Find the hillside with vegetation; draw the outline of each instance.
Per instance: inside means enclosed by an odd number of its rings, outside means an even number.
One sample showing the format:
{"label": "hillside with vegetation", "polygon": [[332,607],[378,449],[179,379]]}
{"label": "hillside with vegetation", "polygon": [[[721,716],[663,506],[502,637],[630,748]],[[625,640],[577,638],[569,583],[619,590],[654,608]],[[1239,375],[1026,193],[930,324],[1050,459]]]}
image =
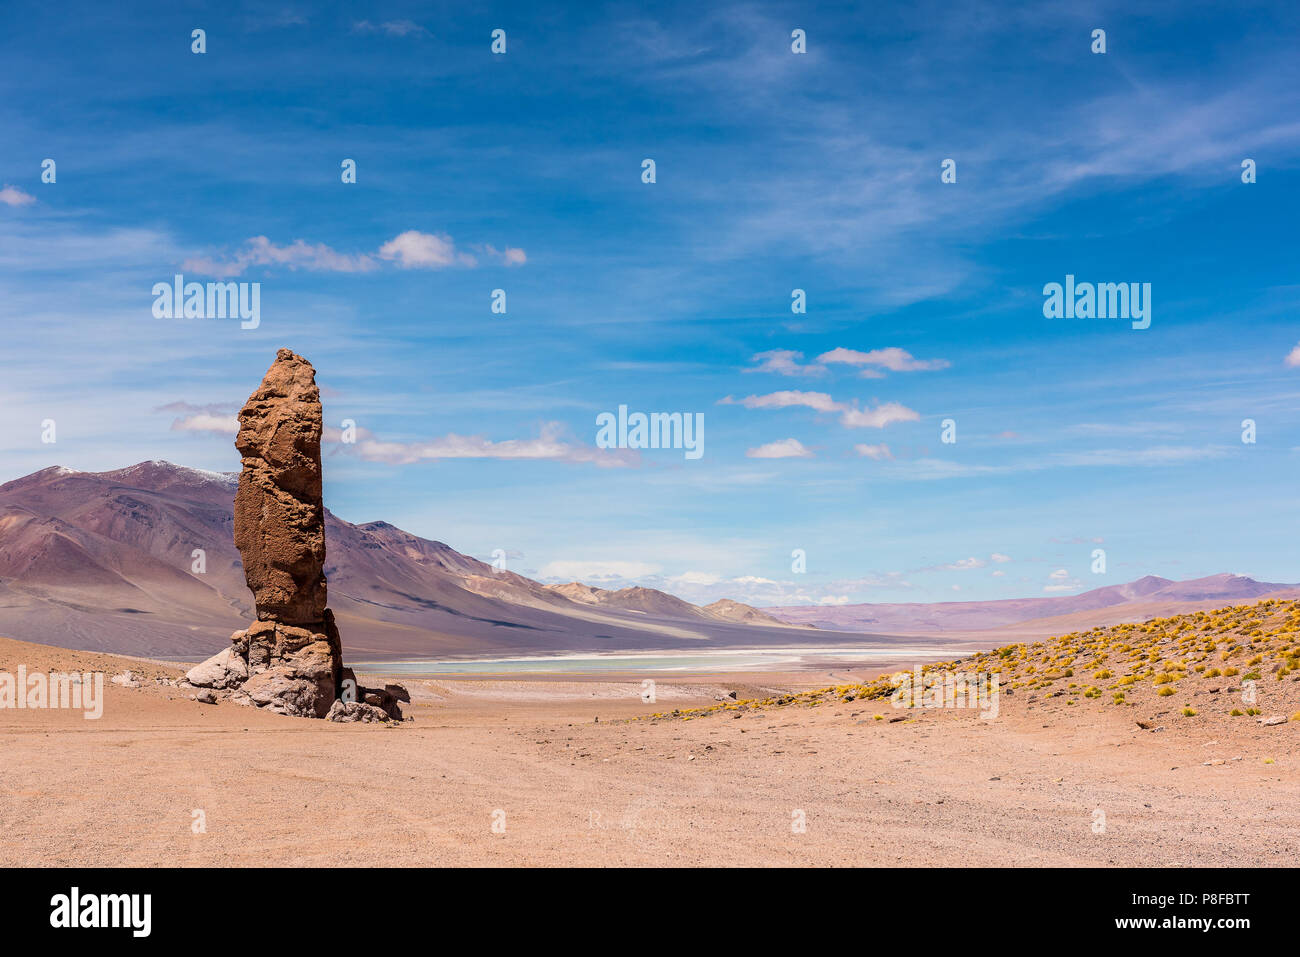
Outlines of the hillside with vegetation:
{"label": "hillside with vegetation", "polygon": [[[1300,681],[1300,600],[1266,600],[1251,604],[1090,629],[1035,642],[1011,644],[955,660],[924,665],[922,673],[943,672],[998,675],[999,691],[1032,704],[1076,706],[1090,704],[1133,709],[1144,718],[1254,718],[1267,708],[1274,724],[1278,712],[1300,722],[1297,692],[1282,694],[1283,683]],[[872,681],[658,714],[654,718],[697,718],[712,714],[765,708],[889,699],[897,686],[885,673]],[[1256,682],[1254,700],[1242,690],[1246,681]]]}

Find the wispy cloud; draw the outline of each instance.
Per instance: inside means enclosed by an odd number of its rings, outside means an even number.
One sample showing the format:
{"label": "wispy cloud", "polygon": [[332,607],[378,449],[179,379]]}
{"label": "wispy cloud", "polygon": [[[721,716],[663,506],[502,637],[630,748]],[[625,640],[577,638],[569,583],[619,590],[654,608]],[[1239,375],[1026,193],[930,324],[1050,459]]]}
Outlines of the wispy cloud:
{"label": "wispy cloud", "polygon": [[846,403],[837,401],[828,393],[794,390],[785,390],[763,395],[752,395],[738,400],[731,396],[724,397],[717,403],[725,405],[737,404],[750,409],[780,409],[794,407],[806,407],[818,412],[839,414],[841,425],[851,428],[882,428],[898,422],[915,421],[920,418],[919,413],[896,402],[887,402],[874,407],[859,407],[856,402]]}
{"label": "wispy cloud", "polygon": [[1053,453],[1038,458],[998,464],[969,463],[943,459],[925,458],[896,462],[889,466],[891,474],[904,479],[925,480],[1002,475],[1059,468],[1082,467],[1157,467],[1182,465],[1223,457],[1228,452],[1223,446],[1159,446],[1142,449],[1100,449]]}
{"label": "wispy cloud", "polygon": [[1050,573],[1049,577],[1050,583],[1043,588],[1044,593],[1074,591],[1082,587],[1082,583],[1076,579],[1072,579],[1067,569],[1059,568]]}
{"label": "wispy cloud", "polygon": [[378,266],[368,254],[343,254],[322,243],[310,244],[300,238],[287,245],[276,245],[266,236],[257,236],[250,239],[229,258],[224,260],[203,256],[186,259],[181,266],[182,271],[221,278],[240,276],[251,266],[282,266],[293,270],[302,269],[312,271],[351,273],[372,271]]}
{"label": "wispy cloud", "polygon": [[918,360],[907,351],[897,347],[889,347],[864,352],[838,347],[818,356],[814,362],[803,363],[803,353],[791,350],[771,350],[754,355],[752,359],[757,365],[743,371],[776,374],[787,376],[818,376],[828,374],[830,364],[844,364],[860,368],[859,376],[865,378],[882,378],[884,374],[881,369],[896,372],[928,371],[948,368],[951,363],[945,359]]}
{"label": "wispy cloud", "polygon": [[36,203],[35,197],[12,185],[6,184],[0,191],[0,202],[11,207],[20,207]]}
{"label": "wispy cloud", "polygon": [[481,436],[464,436],[453,433],[420,442],[381,441],[370,436],[368,432],[358,431],[356,443],[341,447],[351,450],[362,459],[396,465],[443,459],[509,459],[544,460],[594,464],[600,467],[614,468],[634,466],[639,459],[634,451],[618,449],[603,449],[574,442],[564,437],[565,429],[561,423],[549,422],[542,425],[536,438],[495,441]]}
{"label": "wispy cloud", "polygon": [[738,404],[750,409],[778,409],[794,407],[806,407],[819,412],[839,412],[845,407],[836,401],[828,393],[793,390],[785,390],[763,395],[752,395],[736,401],[731,395],[723,398],[718,404]]}
{"label": "wispy cloud", "polygon": [[921,568],[913,569],[911,573],[926,573],[940,571],[964,571],[981,569],[987,567],[990,562],[1000,564],[1012,561],[1009,556],[996,552],[989,555],[987,559],[974,556],[956,560],[952,562],[926,566]]}
{"label": "wispy cloud", "polygon": [[198,413],[202,412],[214,414],[227,413],[233,413],[237,408],[234,404],[228,403],[194,404],[180,399],[155,408],[153,412]]}
{"label": "wispy cloud", "polygon": [[746,451],[746,456],[752,458],[773,459],[796,458],[812,458],[815,454],[795,438],[787,438],[751,448]]}
{"label": "wispy cloud", "polygon": [[[404,269],[441,269],[455,266],[472,268],[478,265],[478,257],[457,247],[449,235],[408,230],[384,243],[374,253],[342,253],[323,243],[311,244],[300,238],[286,245],[277,245],[265,236],[253,237],[227,258],[199,256],[186,259],[181,266],[183,271],[221,278],[241,275],[251,266],[280,266],[291,269],[336,273],[363,273],[378,269],[386,261]],[[527,258],[524,249],[506,247],[502,252],[491,246],[482,246],[482,253],[509,266],[523,265]]]}
{"label": "wispy cloud", "polygon": [[789,350],[771,350],[755,354],[751,359],[759,365],[742,371],[757,373],[770,373],[788,376],[815,375],[824,375],[828,371],[823,364],[802,364],[803,352]]}
{"label": "wispy cloud", "polygon": [[235,414],[236,406],[227,403],[196,404],[181,399],[154,408],[154,412],[180,413],[170,424],[170,431],[230,436],[238,433],[239,425]]}
{"label": "wispy cloud", "polygon": [[555,560],[543,564],[538,573],[541,580],[550,583],[566,583],[576,581],[587,583],[596,582],[621,587],[632,580],[655,574],[661,570],[661,566],[652,563],[620,560],[605,561],[577,560]]}
{"label": "wispy cloud", "polygon": [[879,444],[854,444],[854,450],[859,456],[869,458],[875,460],[892,460],[893,456],[887,444],[881,443]]}
{"label": "wispy cloud", "polygon": [[859,408],[855,406],[845,409],[840,420],[842,425],[852,428],[884,428],[894,423],[920,420],[919,413],[897,402],[887,402],[875,407]]}
{"label": "wispy cloud", "polygon": [[432,35],[426,28],[408,19],[384,21],[377,23],[367,20],[356,21],[353,25],[353,31],[359,33],[382,33],[389,36],[399,37],[428,35]]}
{"label": "wispy cloud", "polygon": [[859,367],[867,367],[860,374],[865,377],[876,377],[881,374],[876,369],[884,369],[895,372],[928,371],[947,369],[951,364],[948,360],[942,359],[923,360],[917,359],[905,350],[895,347],[890,347],[863,352],[839,347],[817,356],[817,362],[824,365],[838,363]]}
{"label": "wispy cloud", "polygon": [[232,415],[215,415],[210,413],[202,412],[174,419],[170,427],[172,431],[207,433],[227,436],[236,434],[240,428],[237,418]]}

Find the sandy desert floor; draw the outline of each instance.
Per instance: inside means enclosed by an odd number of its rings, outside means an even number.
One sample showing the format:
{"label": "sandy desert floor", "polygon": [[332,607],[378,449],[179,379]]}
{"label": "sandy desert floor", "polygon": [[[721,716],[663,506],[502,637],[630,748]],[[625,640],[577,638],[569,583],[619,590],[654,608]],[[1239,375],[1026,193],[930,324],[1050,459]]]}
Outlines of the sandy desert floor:
{"label": "sandy desert floor", "polygon": [[[105,715],[94,721],[70,711],[0,710],[0,865],[275,865],[842,865],[921,866],[1294,864],[1290,835],[1300,826],[1300,723],[1263,728],[1252,721],[1158,715],[1159,707],[1074,706],[1004,696],[996,721],[968,711],[897,711],[886,701],[792,707],[683,720],[631,720],[658,711],[706,705],[732,689],[742,697],[834,683],[826,673],[657,678],[657,704],[642,703],[640,680],[404,680],[414,699],[401,726],[341,725],[272,715],[232,704],[200,705],[189,691],[151,683],[181,670],[140,661],[0,640],[0,670],[128,670],[145,677],[142,689],[106,685]],[[1153,718],[1161,731],[1141,729],[1135,720]]]}

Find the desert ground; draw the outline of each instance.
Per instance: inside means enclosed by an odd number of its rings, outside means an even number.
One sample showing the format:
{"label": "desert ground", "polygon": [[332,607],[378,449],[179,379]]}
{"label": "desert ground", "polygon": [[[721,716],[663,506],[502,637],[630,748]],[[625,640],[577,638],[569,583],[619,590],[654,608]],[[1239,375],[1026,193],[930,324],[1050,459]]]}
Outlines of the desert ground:
{"label": "desert ground", "polygon": [[1300,827],[1297,724],[1265,727],[1252,720],[1160,714],[1158,701],[1128,709],[1004,695],[996,720],[981,720],[977,711],[894,709],[886,699],[646,720],[648,714],[708,706],[735,690],[741,699],[816,687],[875,673],[869,665],[838,672],[658,677],[654,706],[641,701],[641,679],[403,679],[413,698],[401,725],[343,725],[275,715],[226,702],[213,706],[192,700],[193,691],[155,683],[182,670],[145,661],[0,640],[0,669],[131,671],[143,679],[139,689],[107,684],[103,718],[90,721],[69,710],[0,710],[0,866],[485,865],[876,865],[880,866],[1279,865],[1293,863],[1293,849],[1276,838]]}

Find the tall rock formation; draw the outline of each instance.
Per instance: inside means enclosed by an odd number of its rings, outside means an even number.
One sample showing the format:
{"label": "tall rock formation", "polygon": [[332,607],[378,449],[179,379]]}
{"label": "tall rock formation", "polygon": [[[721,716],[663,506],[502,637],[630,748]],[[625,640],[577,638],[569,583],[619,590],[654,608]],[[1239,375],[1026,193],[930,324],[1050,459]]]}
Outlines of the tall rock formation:
{"label": "tall rock formation", "polygon": [[309,626],[324,621],[328,592],[323,569],[326,555],[320,443],[323,429],[322,406],[311,363],[287,349],[281,349],[258,389],[250,397],[238,415],[240,426],[235,444],[243,459],[234,508],[234,541],[242,557],[247,584],[254,595],[259,620]]}
{"label": "tall rock formation", "polygon": [[231,647],[191,670],[186,676],[192,685],[231,691],[235,700],[291,715],[367,720],[371,706],[386,718],[399,716],[397,689],[373,692],[357,688],[353,674],[342,666],[341,643],[332,612],[327,608],[325,517],[322,494],[321,440],[324,419],[313,367],[305,358],[281,348],[272,366],[240,412],[236,446],[243,459],[234,505],[234,540],[242,558],[247,583],[255,598],[257,620],[250,628],[233,634]]}

